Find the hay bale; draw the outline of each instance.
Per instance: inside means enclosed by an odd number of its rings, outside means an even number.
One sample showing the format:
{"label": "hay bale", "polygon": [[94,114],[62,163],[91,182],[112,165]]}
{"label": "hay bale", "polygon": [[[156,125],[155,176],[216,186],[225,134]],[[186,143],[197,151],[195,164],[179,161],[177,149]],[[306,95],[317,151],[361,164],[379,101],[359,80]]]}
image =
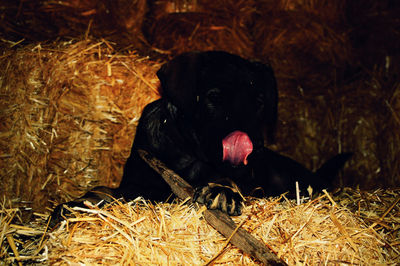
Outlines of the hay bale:
{"label": "hay bale", "polygon": [[132,1],[128,0],[87,0],[83,1],[69,0],[54,1],[40,0],[29,0],[21,2],[8,0],[0,2],[0,33],[5,39],[17,41],[23,38],[29,41],[43,41],[54,40],[58,38],[66,38],[86,36],[94,36],[100,38],[105,38],[112,41],[116,41],[117,45],[126,47],[134,45],[136,49],[145,47],[145,42],[143,37],[141,28],[147,11],[147,0],[141,0]]}
{"label": "hay bale", "polygon": [[[353,151],[355,155],[339,178],[337,184],[351,186],[359,185],[364,188],[373,188],[377,186],[399,186],[400,182],[398,165],[399,151],[397,144],[399,124],[396,117],[399,83],[394,77],[398,71],[398,56],[391,56],[395,50],[391,49],[397,44],[390,44],[385,48],[381,47],[380,53],[385,50],[386,55],[372,65],[362,65],[376,56],[367,54],[374,47],[372,41],[365,43],[365,47],[355,46],[354,36],[360,32],[352,26],[364,17],[355,8],[356,4],[351,4],[346,1],[265,1],[257,2],[258,15],[255,19],[254,36],[256,45],[255,50],[256,57],[267,58],[273,67],[278,80],[279,94],[279,120],[276,149],[301,162],[311,169],[316,169],[331,156],[341,151]],[[362,14],[375,14],[369,24],[379,23],[383,32],[395,34],[393,29],[398,23],[393,18],[393,11],[384,5],[371,3],[362,8]],[[375,9],[388,14],[387,17],[380,13],[375,13]]]}
{"label": "hay bale", "polygon": [[[359,185],[364,188],[390,187],[399,186],[399,171],[398,164],[400,147],[398,142],[400,135],[399,133],[400,125],[396,119],[396,112],[400,111],[396,103],[399,99],[398,93],[393,93],[400,88],[400,83],[393,80],[385,83],[381,83],[384,79],[376,72],[367,77],[363,80],[356,81],[344,87],[343,92],[337,100],[337,108],[341,108],[341,114],[342,118],[338,127],[341,130],[342,148],[356,151],[355,155],[349,167],[345,177],[341,181],[341,185],[355,187]],[[382,86],[387,86],[386,91],[392,90],[393,94],[382,93]],[[390,89],[389,86],[395,86]]]}
{"label": "hay bale", "polygon": [[346,76],[346,66],[351,60],[351,54],[352,48],[347,33],[341,30],[345,23],[342,10],[345,1],[338,1],[334,3],[327,1],[266,1],[257,1],[257,13],[253,30],[256,57],[269,61],[276,74],[279,91],[279,117],[277,135],[277,145],[275,149],[286,154],[305,165],[310,169],[317,169],[329,158],[337,153],[353,147],[343,147],[344,141],[340,125],[344,118],[344,106],[340,107],[337,100],[343,92],[341,90],[342,77]]}
{"label": "hay bale", "polygon": [[246,58],[252,57],[253,53],[253,44],[250,33],[247,27],[251,20],[254,10],[252,1],[239,2],[230,0],[218,1],[205,1],[183,2],[188,4],[181,4],[183,1],[171,1],[164,0],[155,2],[151,7],[144,28],[144,33],[152,48],[160,52],[170,54],[178,54],[186,51],[201,50],[222,50],[240,55]]}
{"label": "hay bale", "polygon": [[353,51],[358,61],[363,68],[372,71],[376,64],[384,64],[385,57],[395,57],[399,55],[400,45],[400,37],[397,33],[399,28],[400,21],[398,19],[400,11],[400,2],[388,0],[386,1],[347,1],[346,6],[349,34],[354,48]]}
{"label": "hay bale", "polygon": [[[328,85],[333,85],[332,81],[341,74],[334,71],[345,70],[346,64],[352,61],[352,49],[348,34],[343,30],[345,23],[342,10],[343,1],[337,1],[333,3],[328,1],[280,1],[272,6],[269,0],[257,2],[258,15],[255,19],[253,33],[256,45],[256,56],[260,58],[269,58],[278,76],[294,82],[296,86],[300,86],[305,90],[316,88],[323,89]],[[297,2],[305,2],[300,4]]]}
{"label": "hay bale", "polygon": [[0,71],[1,116],[0,133],[1,159],[0,179],[2,184],[0,193],[10,199],[32,201],[35,208],[45,207],[48,199],[55,199],[59,202],[74,199],[88,189],[96,185],[117,186],[122,175],[122,167],[129,154],[137,122],[144,106],[159,97],[157,89],[158,83],[155,73],[161,64],[135,54],[125,55],[116,55],[110,43],[87,41],[63,42],[46,45],[38,44],[7,51],[1,59],[1,65],[6,66]]}
{"label": "hay bale", "polygon": [[355,154],[336,183],[339,187],[346,186],[354,187],[359,186],[365,189],[370,189],[378,187],[398,187],[400,183],[398,163],[400,159],[399,133],[400,121],[397,115],[400,111],[398,103],[399,99],[400,83],[395,76],[399,66],[394,63],[387,73],[384,67],[379,67],[375,71],[339,88],[328,87],[323,90],[306,91],[300,88],[291,90],[287,88],[280,91],[279,120],[276,149],[289,155],[306,165],[311,169],[317,169],[329,158],[339,152],[348,151],[353,151]]}

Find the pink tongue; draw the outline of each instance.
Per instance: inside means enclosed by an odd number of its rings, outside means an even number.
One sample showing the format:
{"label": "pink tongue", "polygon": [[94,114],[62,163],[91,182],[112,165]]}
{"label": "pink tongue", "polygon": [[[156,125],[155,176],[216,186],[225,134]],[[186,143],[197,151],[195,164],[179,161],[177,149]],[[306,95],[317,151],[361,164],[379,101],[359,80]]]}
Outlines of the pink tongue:
{"label": "pink tongue", "polygon": [[239,165],[242,161],[245,166],[248,162],[247,159],[248,155],[253,151],[253,145],[249,137],[246,133],[239,131],[234,131],[228,135],[222,140],[223,148],[223,161],[228,160],[231,164],[235,165]]}

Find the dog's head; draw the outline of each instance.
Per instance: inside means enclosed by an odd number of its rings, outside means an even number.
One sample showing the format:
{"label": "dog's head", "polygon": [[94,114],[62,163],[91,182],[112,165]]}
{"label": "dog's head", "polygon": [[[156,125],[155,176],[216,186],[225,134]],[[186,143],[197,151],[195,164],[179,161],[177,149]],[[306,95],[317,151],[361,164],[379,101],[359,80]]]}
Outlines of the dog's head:
{"label": "dog's head", "polygon": [[265,128],[268,141],[273,141],[277,117],[277,92],[276,83],[272,69],[264,64],[249,61],[235,55],[219,51],[210,51],[208,52],[192,52],[181,54],[162,66],[157,73],[161,83],[162,95],[166,100],[174,105],[179,112],[180,117],[185,120],[187,124],[191,124],[198,139],[208,157],[219,157],[228,160],[233,164],[245,163],[247,155],[251,152],[251,149],[263,146],[264,142],[263,133]]}

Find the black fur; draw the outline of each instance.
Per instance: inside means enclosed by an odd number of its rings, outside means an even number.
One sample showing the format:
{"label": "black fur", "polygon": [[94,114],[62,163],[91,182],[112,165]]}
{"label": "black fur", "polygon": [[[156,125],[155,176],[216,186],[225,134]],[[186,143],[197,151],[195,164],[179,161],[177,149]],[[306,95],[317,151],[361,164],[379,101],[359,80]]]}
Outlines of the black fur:
{"label": "black fur", "polygon": [[[294,190],[294,182],[298,180],[303,187],[310,185],[318,189],[329,187],[333,179],[350,155],[346,154],[336,156],[317,172],[313,173],[295,161],[270,150],[264,147],[264,135],[269,142],[273,141],[277,116],[277,88],[272,68],[257,62],[252,62],[224,52],[211,51],[209,52],[194,52],[182,54],[161,67],[157,74],[161,82],[162,98],[146,106],[140,119],[130,157],[126,163],[120,188],[106,190],[116,197],[124,197],[127,201],[142,195],[144,198],[160,201],[165,200],[171,195],[171,190],[164,180],[139,157],[137,150],[143,149],[153,154],[197,189],[195,197],[197,201],[206,203],[209,208],[217,208],[233,215],[241,214],[242,199],[235,187],[235,182],[246,196],[261,187],[264,196],[275,195]],[[248,164],[233,165],[223,160],[223,152],[222,140],[230,133],[237,130],[247,133],[253,145],[253,151],[248,157]],[[101,186],[81,198],[79,202],[88,197],[102,199],[102,194],[94,191],[107,189]],[[62,205],[52,214],[55,221],[60,220]],[[78,205],[75,201],[66,205]]]}

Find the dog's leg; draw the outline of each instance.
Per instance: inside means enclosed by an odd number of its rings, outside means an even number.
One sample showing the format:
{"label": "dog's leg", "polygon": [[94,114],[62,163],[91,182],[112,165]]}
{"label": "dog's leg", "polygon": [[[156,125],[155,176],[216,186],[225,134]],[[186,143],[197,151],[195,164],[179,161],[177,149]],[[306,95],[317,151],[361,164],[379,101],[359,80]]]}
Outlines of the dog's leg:
{"label": "dog's leg", "polygon": [[49,222],[49,229],[54,227],[68,216],[70,212],[66,207],[70,208],[77,207],[86,207],[85,201],[87,201],[94,205],[98,205],[100,207],[107,203],[110,203],[119,196],[118,193],[115,193],[115,189],[108,188],[103,186],[96,187],[88,192],[83,196],[75,200],[57,205],[49,217],[50,221]]}

